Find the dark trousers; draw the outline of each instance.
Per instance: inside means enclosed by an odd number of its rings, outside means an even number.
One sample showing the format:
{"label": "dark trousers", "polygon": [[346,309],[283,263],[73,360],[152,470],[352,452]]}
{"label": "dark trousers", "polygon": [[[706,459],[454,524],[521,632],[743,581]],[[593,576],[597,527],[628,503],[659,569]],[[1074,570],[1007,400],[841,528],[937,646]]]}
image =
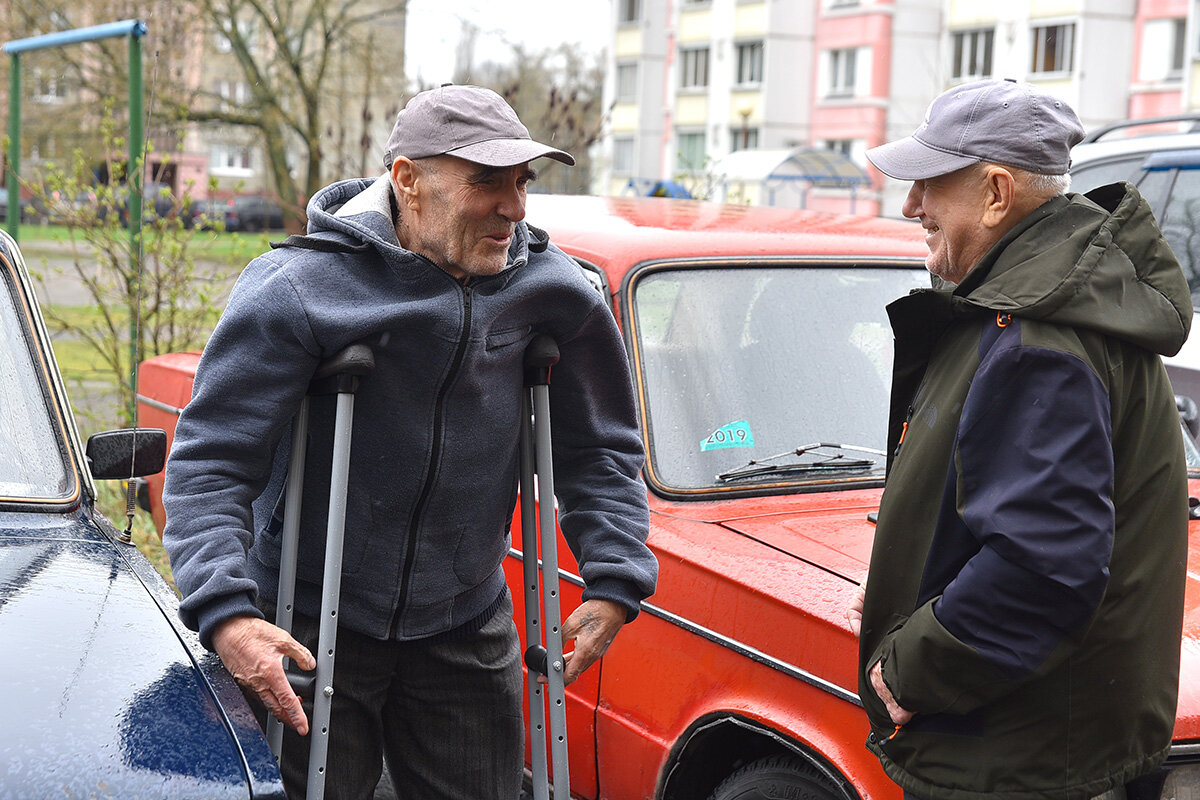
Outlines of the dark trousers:
{"label": "dark trousers", "polygon": [[[379,780],[385,758],[399,800],[512,800],[520,795],[524,748],[522,716],[523,686],[519,644],[510,596],[490,620],[477,634],[413,642],[380,641],[340,627],[338,632],[325,795],[332,800],[370,800]],[[289,799],[305,797],[309,740],[285,728],[281,768]],[[318,621],[296,613],[292,635],[315,653]],[[265,709],[252,699],[261,721],[265,721]],[[312,704],[306,699],[303,706],[311,724]]]}
{"label": "dark trousers", "polygon": [[[1139,777],[1116,789],[1101,795],[1100,798],[1119,800],[1123,797],[1127,800],[1159,800],[1168,772],[1164,767],[1155,771]],[[904,800],[923,800],[910,792],[904,791]]]}

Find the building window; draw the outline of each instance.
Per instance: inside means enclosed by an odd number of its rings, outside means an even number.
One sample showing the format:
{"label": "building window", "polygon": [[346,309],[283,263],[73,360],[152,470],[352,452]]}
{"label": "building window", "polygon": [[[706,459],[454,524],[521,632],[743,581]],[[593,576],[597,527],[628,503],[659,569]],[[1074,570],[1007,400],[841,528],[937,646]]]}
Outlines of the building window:
{"label": "building window", "polygon": [[641,4],[640,0],[619,0],[618,9],[618,22],[622,23],[635,22],[640,19],[640,8]]}
{"label": "building window", "polygon": [[994,29],[963,31],[953,33],[952,62],[951,71],[952,77],[958,79],[970,79],[987,78],[992,75]]}
{"label": "building window", "polygon": [[681,88],[700,88],[708,86],[709,47],[681,49]]}
{"label": "building window", "polygon": [[251,154],[249,148],[237,145],[221,144],[213,144],[210,151],[210,169],[214,174],[227,175],[247,175],[251,173]]}
{"label": "building window", "polygon": [[1169,21],[1172,29],[1171,59],[1170,63],[1169,76],[1178,78],[1182,76],[1186,50],[1186,34],[1187,22],[1186,18],[1178,18]]}
{"label": "building window", "polygon": [[703,171],[705,165],[706,151],[706,138],[704,132],[679,132],[677,136],[678,155],[677,168],[680,173],[695,173]]}
{"label": "building window", "polygon": [[737,62],[736,82],[738,85],[757,84],[762,82],[763,74],[763,41],[741,43],[736,46]]}
{"label": "building window", "polygon": [[733,127],[730,133],[730,152],[736,152],[742,150],[751,150],[759,148],[759,129],[746,127]]}
{"label": "building window", "polygon": [[1031,73],[1069,73],[1073,67],[1073,50],[1075,26],[1073,23],[1057,25],[1035,27],[1032,32],[1033,36],[1032,46],[1033,56],[1031,67]]}
{"label": "building window", "polygon": [[615,101],[624,103],[637,101],[637,86],[638,66],[636,62],[618,63],[616,69]]}
{"label": "building window", "polygon": [[65,101],[67,93],[66,80],[61,76],[41,70],[34,70],[32,77],[32,98],[35,102],[43,104],[60,104]]}
{"label": "building window", "polygon": [[635,171],[635,139],[631,137],[615,137],[613,143],[612,170],[615,175],[632,175]]}
{"label": "building window", "polygon": [[1186,18],[1162,18],[1146,20],[1143,24],[1141,32],[1140,53],[1140,60],[1136,74],[1138,81],[1150,83],[1178,81],[1182,80],[1186,54]]}
{"label": "building window", "polygon": [[856,87],[858,48],[827,50],[828,80],[825,93],[827,97],[841,97],[854,96]]}
{"label": "building window", "polygon": [[859,139],[825,139],[816,141],[817,146],[840,153],[861,167],[865,167],[867,163],[865,156],[866,146],[865,140]]}

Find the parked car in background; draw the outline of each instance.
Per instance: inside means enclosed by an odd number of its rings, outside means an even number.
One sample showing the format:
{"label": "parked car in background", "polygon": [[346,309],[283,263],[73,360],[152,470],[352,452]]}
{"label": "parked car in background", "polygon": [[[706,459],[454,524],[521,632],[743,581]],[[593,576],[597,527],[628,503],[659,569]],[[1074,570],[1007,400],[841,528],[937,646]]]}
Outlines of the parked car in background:
{"label": "parked car in background", "polygon": [[282,229],[284,225],[282,206],[273,198],[266,195],[236,195],[232,197],[197,201],[193,217],[200,228],[211,229],[216,227],[215,223],[222,222],[226,232],[252,232]]}
{"label": "parked car in background", "polygon": [[[36,215],[36,211],[33,202],[21,196],[20,203],[20,221],[25,222],[32,221]],[[9,200],[7,191],[0,184],[0,221],[7,221],[8,217],[8,208]]]}
{"label": "parked car in background", "polygon": [[[661,563],[658,589],[602,660],[567,690],[572,795],[595,800],[720,800],[803,797],[819,800],[897,800],[902,796],[865,746],[869,728],[857,694],[857,645],[843,614],[867,568],[884,473],[892,336],[884,305],[915,287],[929,286],[922,232],[915,223],[654,198],[529,197],[527,220],[544,228],[610,302],[627,344],[647,456],[645,471],[651,514],[650,546]],[[1190,580],[1181,696],[1168,792],[1200,791],[1200,737],[1200,586]],[[169,429],[189,396],[198,354],[173,354],[148,360],[141,366],[139,420]],[[564,612],[580,603],[581,582],[567,546],[560,541]],[[505,566],[519,619],[523,614],[522,557],[514,545]],[[1195,523],[1192,571],[1200,575],[1200,522]],[[151,503],[160,521],[160,476],[152,476]]]}
{"label": "parked car in background", "polygon": [[[1165,237],[1182,266],[1191,289],[1193,304],[1200,310],[1200,112],[1174,116],[1120,122],[1093,131],[1072,152],[1072,191],[1083,192],[1120,180],[1135,184],[1153,209]],[[1200,332],[1200,315],[1193,319],[1193,333],[1179,354],[1164,361],[1176,392],[1200,403]]]}
{"label": "parked car in background", "polygon": [[127,479],[160,469],[167,449],[162,431],[109,431],[81,441],[22,256],[12,238],[0,232],[0,327],[5,345],[0,351],[0,638],[0,676],[6,695],[0,706],[0,748],[6,765],[0,773],[0,797],[284,798],[281,781],[267,746],[238,688],[219,662],[177,620],[177,597],[136,548],[122,542],[118,531],[97,511],[95,479]]}

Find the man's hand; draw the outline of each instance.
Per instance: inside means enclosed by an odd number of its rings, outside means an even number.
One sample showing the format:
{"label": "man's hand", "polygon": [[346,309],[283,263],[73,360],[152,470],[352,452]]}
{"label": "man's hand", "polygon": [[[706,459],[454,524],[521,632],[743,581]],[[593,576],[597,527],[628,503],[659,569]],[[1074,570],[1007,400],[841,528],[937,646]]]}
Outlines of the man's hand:
{"label": "man's hand", "polygon": [[871,684],[876,693],[883,702],[894,724],[901,727],[913,718],[914,714],[900,706],[885,683],[882,676],[882,661],[878,661],[870,668],[869,675]]}
{"label": "man's hand", "polygon": [[287,633],[269,622],[253,617],[243,616],[229,619],[218,627],[212,637],[213,645],[225,666],[238,683],[255,694],[271,714],[303,736],[307,734],[309,725],[299,699],[288,683],[282,665],[283,657],[291,657],[302,670],[314,670],[317,664],[311,653]]}
{"label": "man's hand", "polygon": [[846,616],[851,631],[856,637],[860,637],[865,597],[866,580],[864,580],[857,588],[854,596],[846,611]]}
{"label": "man's hand", "polygon": [[574,652],[565,653],[564,685],[568,685],[604,654],[627,618],[625,609],[615,602],[601,599],[591,599],[580,605],[562,625],[563,641],[574,640]]}

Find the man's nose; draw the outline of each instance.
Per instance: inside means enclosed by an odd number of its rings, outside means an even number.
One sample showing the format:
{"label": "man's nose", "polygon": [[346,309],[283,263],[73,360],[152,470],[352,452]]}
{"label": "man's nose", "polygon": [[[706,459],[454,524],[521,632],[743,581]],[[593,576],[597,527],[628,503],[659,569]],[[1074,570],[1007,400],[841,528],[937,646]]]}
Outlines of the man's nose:
{"label": "man's nose", "polygon": [[919,190],[919,184],[914,182],[905,198],[902,208],[902,215],[909,218],[914,218],[919,216],[921,212],[921,194]]}
{"label": "man's nose", "polygon": [[497,210],[500,215],[511,222],[520,222],[525,217],[525,206],[526,196],[523,190],[515,186],[510,186],[505,191],[499,202]]}

